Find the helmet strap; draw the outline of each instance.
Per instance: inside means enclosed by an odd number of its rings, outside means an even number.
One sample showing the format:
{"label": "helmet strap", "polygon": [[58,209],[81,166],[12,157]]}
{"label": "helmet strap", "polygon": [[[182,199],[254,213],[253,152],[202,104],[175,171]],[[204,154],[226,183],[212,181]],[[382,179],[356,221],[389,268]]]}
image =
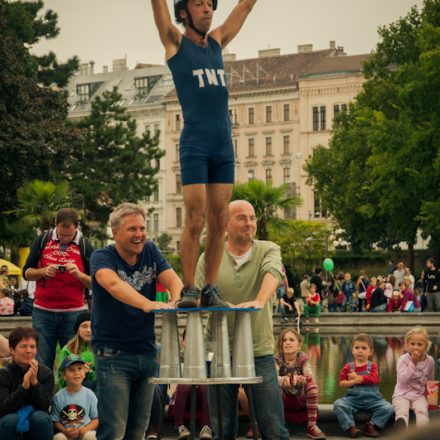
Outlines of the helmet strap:
{"label": "helmet strap", "polygon": [[192,17],[188,10],[187,6],[186,5],[185,9],[188,18],[187,21],[188,26],[190,27],[203,38],[205,38],[207,33],[208,32],[203,32],[197,29],[194,24],[193,21]]}

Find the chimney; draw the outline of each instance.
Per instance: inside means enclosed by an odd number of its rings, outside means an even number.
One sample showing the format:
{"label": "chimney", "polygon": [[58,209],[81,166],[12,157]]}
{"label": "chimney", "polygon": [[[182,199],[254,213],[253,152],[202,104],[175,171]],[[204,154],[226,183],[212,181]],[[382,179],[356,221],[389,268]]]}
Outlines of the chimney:
{"label": "chimney", "polygon": [[124,59],[117,59],[113,60],[113,72],[115,72],[127,70],[126,59],[127,58],[122,58]]}
{"label": "chimney", "polygon": [[103,65],[103,73],[108,73],[108,66],[107,65]]}
{"label": "chimney", "polygon": [[89,72],[89,64],[87,63],[81,63],[79,66],[79,74],[82,75],[87,75]]}
{"label": "chimney", "polygon": [[277,56],[280,56],[280,48],[270,48],[266,49],[260,50],[258,52],[258,57],[261,58]]}
{"label": "chimney", "polygon": [[330,47],[330,49],[336,49],[336,42],[335,40],[331,40],[329,43]]}
{"label": "chimney", "polygon": [[223,54],[223,61],[225,62],[229,62],[236,61],[236,54],[234,53],[230,53],[228,52]]}
{"label": "chimney", "polygon": [[298,53],[308,53],[313,52],[313,44],[302,44],[297,46],[298,50]]}
{"label": "chimney", "polygon": [[335,56],[346,56],[346,54],[344,50],[344,47],[343,46],[339,46],[336,48],[336,52]]}

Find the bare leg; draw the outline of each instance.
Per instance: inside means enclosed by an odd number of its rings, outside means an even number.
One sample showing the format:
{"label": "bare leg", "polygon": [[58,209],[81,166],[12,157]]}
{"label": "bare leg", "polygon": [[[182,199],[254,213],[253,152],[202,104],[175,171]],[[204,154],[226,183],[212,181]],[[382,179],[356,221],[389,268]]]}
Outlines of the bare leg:
{"label": "bare leg", "polygon": [[194,286],[194,282],[196,266],[199,255],[200,245],[200,238],[204,225],[206,210],[206,184],[192,184],[183,187],[183,195],[185,208],[186,212],[185,217],[185,225],[180,244],[180,253],[183,279],[184,287],[190,287]]}
{"label": "bare leg", "polygon": [[205,251],[205,284],[215,284],[224,250],[225,232],[229,216],[228,203],[232,194],[232,184],[209,184],[207,187],[207,235]]}

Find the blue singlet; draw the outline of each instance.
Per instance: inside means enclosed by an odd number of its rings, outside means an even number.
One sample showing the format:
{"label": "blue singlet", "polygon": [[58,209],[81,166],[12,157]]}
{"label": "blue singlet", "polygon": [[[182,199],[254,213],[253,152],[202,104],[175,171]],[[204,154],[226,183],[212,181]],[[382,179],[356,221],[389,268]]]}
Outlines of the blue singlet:
{"label": "blue singlet", "polygon": [[234,156],[228,107],[228,93],[225,73],[220,45],[213,38],[209,37],[207,47],[198,46],[183,35],[180,48],[176,54],[168,60],[168,65],[172,73],[177,93],[182,109],[184,121],[184,127],[180,140],[180,154],[182,181],[183,185],[198,183],[234,183]]}

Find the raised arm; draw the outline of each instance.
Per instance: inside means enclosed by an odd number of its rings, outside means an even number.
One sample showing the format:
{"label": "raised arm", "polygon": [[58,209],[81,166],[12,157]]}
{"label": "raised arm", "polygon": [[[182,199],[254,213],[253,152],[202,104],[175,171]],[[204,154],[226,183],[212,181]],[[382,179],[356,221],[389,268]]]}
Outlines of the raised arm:
{"label": "raised arm", "polygon": [[181,43],[182,36],[177,27],[173,23],[165,0],[151,0],[156,26],[158,30],[161,41],[165,49],[167,60],[177,53]]}
{"label": "raised arm", "polygon": [[229,43],[238,33],[257,0],[239,0],[238,4],[237,4],[223,24],[217,28],[210,32],[210,36],[216,40],[220,44],[222,48],[226,47]]}

